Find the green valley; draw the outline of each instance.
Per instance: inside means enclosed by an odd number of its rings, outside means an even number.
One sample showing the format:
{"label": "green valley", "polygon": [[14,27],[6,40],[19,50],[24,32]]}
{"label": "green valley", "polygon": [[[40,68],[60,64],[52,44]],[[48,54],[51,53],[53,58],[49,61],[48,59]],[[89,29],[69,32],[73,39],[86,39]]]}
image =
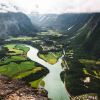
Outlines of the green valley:
{"label": "green valley", "polygon": [[[7,50],[5,56],[1,59],[2,61],[0,63],[0,74],[5,75],[12,78],[17,79],[22,79],[22,78],[27,76],[31,74],[34,74],[40,71],[41,71],[42,74],[42,69],[44,72],[46,69],[37,63],[35,62],[33,62],[27,58],[27,53],[29,49],[28,47],[27,47],[23,44],[8,44],[6,45],[5,43],[4,48],[7,48],[8,52]],[[33,87],[35,86],[33,85],[32,85]],[[44,68],[45,70],[43,70]],[[43,77],[42,75],[41,77]]]}

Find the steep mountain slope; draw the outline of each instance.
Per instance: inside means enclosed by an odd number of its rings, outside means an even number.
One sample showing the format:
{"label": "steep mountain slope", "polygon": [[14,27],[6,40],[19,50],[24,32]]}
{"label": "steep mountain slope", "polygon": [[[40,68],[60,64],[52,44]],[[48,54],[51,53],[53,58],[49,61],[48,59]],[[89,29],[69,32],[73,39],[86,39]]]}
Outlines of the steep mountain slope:
{"label": "steep mountain slope", "polygon": [[3,34],[10,35],[26,35],[31,34],[37,31],[36,27],[32,25],[31,21],[30,20],[25,14],[21,13],[7,12],[9,13],[0,13],[0,35],[5,35]]}
{"label": "steep mountain slope", "polygon": [[[58,14],[44,14],[32,13],[30,17],[33,23],[37,24],[39,27],[44,28],[48,30],[49,29],[51,29],[59,31],[59,32],[62,33],[62,37],[63,36],[67,35],[67,37],[65,37],[67,43],[67,40],[71,40],[69,41],[74,45],[80,46],[79,45],[83,46],[84,50],[86,47],[86,51],[89,52],[99,51],[98,52],[100,51],[96,49],[97,47],[95,46],[99,46],[100,40],[99,42],[100,36],[99,34],[100,30],[100,14],[98,13],[87,13],[73,14],[75,13],[71,14],[71,13],[56,15]],[[99,50],[99,47],[98,48]]]}
{"label": "steep mountain slope", "polygon": [[97,59],[99,57],[100,59],[100,51],[99,53],[100,49],[100,45],[99,47],[100,43],[100,14],[98,13],[94,14],[93,14],[86,24],[81,28],[78,30],[74,36],[75,37],[71,39],[73,40],[71,40],[73,45],[79,46],[79,48],[82,48],[86,51],[84,52],[90,53],[91,56],[95,56]]}
{"label": "steep mountain slope", "polygon": [[18,7],[13,3],[8,0],[1,0],[0,3],[0,35],[2,38],[2,35],[6,37],[8,35],[27,35],[35,33],[37,30],[36,26],[33,25],[28,17],[23,13],[21,12],[25,12],[20,8]]}
{"label": "steep mountain slope", "polygon": [[65,71],[66,75],[64,78],[66,79],[66,86],[69,92],[73,95],[79,95],[87,93],[94,93],[98,94],[98,95],[100,99],[100,94],[99,90],[100,88],[99,82],[100,83],[100,64],[100,14],[98,13],[93,13],[95,14],[91,14],[90,18],[86,21],[82,27],[77,30],[69,40],[70,40],[70,44],[66,47],[66,56],[65,60],[67,61],[70,69]]}
{"label": "steep mountain slope", "polygon": [[41,14],[32,12],[29,16],[29,17],[33,23],[41,27],[46,27],[46,28],[51,26],[51,24],[55,24],[53,23],[57,20],[58,16],[57,14]]}
{"label": "steep mountain slope", "polygon": [[88,20],[91,16],[92,14],[85,13],[81,14],[76,14],[72,13],[74,14],[69,13],[61,14],[43,14],[33,13],[30,15],[29,16],[31,19],[33,23],[37,23],[37,25],[39,25],[41,27],[50,28],[48,29],[53,29],[64,32],[72,32],[69,30],[73,29],[73,31],[75,31],[84,25]]}

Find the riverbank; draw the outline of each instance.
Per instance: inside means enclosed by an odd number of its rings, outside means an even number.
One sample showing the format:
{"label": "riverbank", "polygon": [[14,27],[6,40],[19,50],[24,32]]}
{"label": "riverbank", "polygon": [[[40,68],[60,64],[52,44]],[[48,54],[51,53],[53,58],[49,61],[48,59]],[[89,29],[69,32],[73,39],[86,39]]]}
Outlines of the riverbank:
{"label": "riverbank", "polygon": [[23,44],[8,44],[10,45],[5,45],[6,49],[5,55],[6,59],[3,59],[1,63],[2,64],[0,68],[0,73],[4,75],[6,75],[14,79],[20,79],[24,81],[28,84],[31,84],[31,86],[37,88],[42,86],[44,88],[48,91],[48,97],[53,99],[54,100],[61,100],[59,99],[65,100],[69,100],[69,95],[65,87],[65,86],[61,80],[60,75],[60,74],[63,70],[62,69],[61,62],[62,64],[62,57],[59,58],[56,64],[50,64],[42,59],[38,57],[39,50],[31,46]]}
{"label": "riverbank", "polygon": [[31,59],[31,60],[36,62],[42,65],[48,69],[49,70],[49,74],[43,78],[44,83],[45,81],[45,86],[44,87],[48,92],[48,97],[54,100],[70,100],[69,97],[69,95],[67,91],[63,82],[61,81],[60,74],[63,70],[62,69],[61,62],[62,64],[62,57],[59,58],[56,64],[53,65],[48,63],[48,62],[45,61],[39,58],[38,55],[39,50],[33,47],[29,46],[26,46],[30,48],[30,49],[27,54],[27,57]]}

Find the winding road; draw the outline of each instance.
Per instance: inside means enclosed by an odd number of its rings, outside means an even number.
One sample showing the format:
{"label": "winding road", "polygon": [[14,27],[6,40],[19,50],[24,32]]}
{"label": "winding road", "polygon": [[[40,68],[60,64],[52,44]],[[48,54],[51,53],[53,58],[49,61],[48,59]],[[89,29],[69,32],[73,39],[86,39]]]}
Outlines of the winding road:
{"label": "winding road", "polygon": [[63,56],[58,59],[57,63],[53,65],[48,63],[42,59],[39,58],[38,55],[39,50],[31,46],[26,46],[30,48],[30,49],[27,53],[27,57],[33,61],[34,61],[42,65],[47,68],[48,68],[49,72],[49,74],[43,79],[45,83],[45,87],[44,87],[48,92],[48,97],[52,99],[53,100],[70,100],[69,97],[69,95],[65,87],[65,86],[61,80],[60,75],[61,71],[63,71],[62,68],[61,64],[62,62],[62,58]]}

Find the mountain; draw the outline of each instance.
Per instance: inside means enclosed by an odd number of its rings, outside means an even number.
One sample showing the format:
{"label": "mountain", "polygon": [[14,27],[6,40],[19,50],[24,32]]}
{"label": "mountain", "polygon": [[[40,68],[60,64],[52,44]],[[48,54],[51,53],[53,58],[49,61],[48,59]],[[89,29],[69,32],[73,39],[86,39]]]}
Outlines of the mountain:
{"label": "mountain", "polygon": [[13,3],[12,3],[7,0],[1,0],[0,3],[0,34],[1,38],[3,34],[3,36],[12,35],[24,35],[35,34],[33,33],[37,32],[37,27],[31,23],[31,22],[27,15],[21,12],[25,12],[23,10],[18,7]]}
{"label": "mountain", "polygon": [[57,14],[45,14],[31,13],[33,14],[29,15],[30,20],[31,18],[32,23],[40,27],[41,29],[46,30],[55,30],[59,32],[64,35],[67,35],[68,38],[74,37],[76,35],[77,31],[81,29],[91,18],[94,14],[92,13],[73,13]]}
{"label": "mountain", "polygon": [[100,51],[99,53],[100,49],[100,45],[99,47],[100,43],[100,33],[99,35],[100,31],[100,14],[99,13],[95,13],[91,15],[91,18],[87,21],[88,22],[84,24],[76,33],[71,39],[70,42],[71,40],[72,45],[76,46],[75,47],[75,49],[77,45],[81,50],[83,48],[85,52],[85,53],[90,54],[94,59],[94,57],[97,58],[99,57],[100,59]]}
{"label": "mountain", "polygon": [[0,13],[0,35],[5,35],[3,34],[8,35],[26,35],[34,33],[37,31],[36,27],[32,24],[30,20],[26,15],[22,13],[17,13],[19,12],[16,13],[12,12],[9,12],[5,13]]}
{"label": "mountain", "polygon": [[36,12],[32,12],[32,13],[28,15],[32,22],[33,23],[39,26],[39,27],[43,27],[41,28],[46,27],[44,28],[50,27],[51,24],[55,24],[53,23],[57,20],[58,16],[57,14],[40,14]]}
{"label": "mountain", "polygon": [[100,43],[100,34],[99,36],[100,28],[100,13],[79,13],[81,14],[77,13],[76,14],[74,13],[58,14],[43,14],[33,13],[30,15],[29,16],[32,22],[33,23],[37,25],[41,28],[46,30],[50,29],[50,30],[52,29],[60,32],[61,34],[62,32],[62,36],[68,35],[66,36],[68,37],[63,37],[63,39],[65,38],[67,43],[68,39],[71,43],[71,44],[75,46],[75,47],[78,46],[81,48],[85,49],[85,52],[89,53],[93,53],[89,55],[93,56],[92,55],[96,56],[96,57],[100,55],[99,51],[100,51],[99,45]]}
{"label": "mountain", "polygon": [[72,28],[75,30],[77,30],[78,27],[78,29],[84,25],[86,21],[87,22],[89,18],[90,18],[92,14],[86,13],[82,13],[78,14],[76,13],[77,14],[73,13],[57,14],[45,14],[31,13],[29,16],[32,22],[40,26],[41,27],[49,28],[50,30],[50,28],[60,31],[67,31],[65,32],[70,31],[71,27]]}

